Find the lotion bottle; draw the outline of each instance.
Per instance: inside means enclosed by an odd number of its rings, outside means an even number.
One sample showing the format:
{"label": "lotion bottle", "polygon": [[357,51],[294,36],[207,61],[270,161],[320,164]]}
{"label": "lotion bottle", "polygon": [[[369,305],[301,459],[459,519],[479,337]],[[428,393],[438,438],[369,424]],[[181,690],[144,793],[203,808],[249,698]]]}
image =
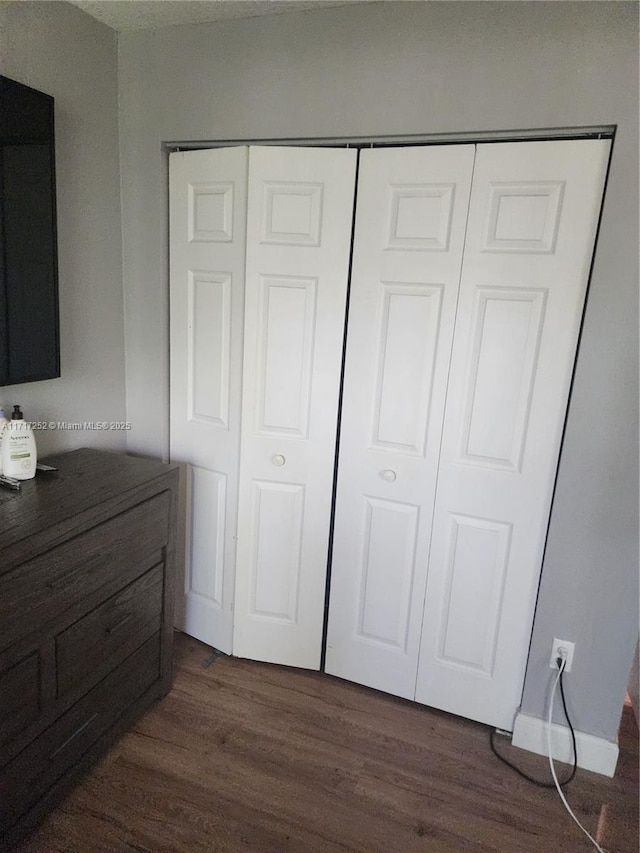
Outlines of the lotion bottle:
{"label": "lotion bottle", "polygon": [[6,416],[4,409],[0,406],[0,473],[2,473],[2,454],[1,450],[2,446],[2,441],[4,428],[10,423]]}
{"label": "lotion bottle", "polygon": [[24,419],[20,406],[16,405],[11,416],[11,420],[5,427],[2,434],[2,473],[6,476],[21,480],[31,479],[36,475],[37,454],[35,438],[30,426]]}

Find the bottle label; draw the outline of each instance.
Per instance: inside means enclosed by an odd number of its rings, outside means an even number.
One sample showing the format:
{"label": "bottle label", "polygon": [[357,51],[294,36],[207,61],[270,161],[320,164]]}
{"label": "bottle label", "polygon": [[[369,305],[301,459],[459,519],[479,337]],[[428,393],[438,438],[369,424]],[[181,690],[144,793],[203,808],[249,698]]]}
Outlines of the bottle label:
{"label": "bottle label", "polygon": [[3,429],[3,439],[4,469],[5,474],[20,478],[33,476],[35,472],[36,454],[35,440],[30,428],[25,427],[24,422],[13,421]]}

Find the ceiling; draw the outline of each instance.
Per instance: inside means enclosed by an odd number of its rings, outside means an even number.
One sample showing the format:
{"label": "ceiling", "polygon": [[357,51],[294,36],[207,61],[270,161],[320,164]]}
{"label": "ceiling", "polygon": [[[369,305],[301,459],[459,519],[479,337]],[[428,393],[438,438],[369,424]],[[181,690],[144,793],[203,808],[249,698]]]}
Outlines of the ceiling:
{"label": "ceiling", "polygon": [[342,6],[368,0],[67,0],[118,32],[172,26],[176,25],[220,21],[234,19],[312,10],[318,8]]}

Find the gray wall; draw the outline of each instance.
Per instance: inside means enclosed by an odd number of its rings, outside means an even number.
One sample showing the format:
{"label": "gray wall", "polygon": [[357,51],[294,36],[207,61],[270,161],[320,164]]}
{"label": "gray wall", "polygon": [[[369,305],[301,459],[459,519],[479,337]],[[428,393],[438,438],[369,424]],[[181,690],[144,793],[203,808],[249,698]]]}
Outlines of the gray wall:
{"label": "gray wall", "polygon": [[579,730],[614,740],[638,630],[637,597],[637,393],[637,182],[637,5],[631,2],[409,3],[393,2],[128,34],[119,41],[128,418],[134,423],[129,449],[150,454],[168,453],[168,328],[166,169],[160,143],[170,140],[255,139],[453,132],[611,124],[619,127],[553,514],[522,709],[542,717],[549,678],[548,659],[553,635],[578,644],[568,693]]}
{"label": "gray wall", "polygon": [[[20,402],[28,420],[61,421],[123,421],[125,415],[123,310],[117,102],[117,41],[114,32],[67,3],[0,2],[0,73],[55,97],[60,316],[61,332],[61,379],[0,388],[0,401],[4,406]],[[122,432],[70,431],[49,431],[36,434],[39,454],[85,445],[124,450],[125,438]]]}

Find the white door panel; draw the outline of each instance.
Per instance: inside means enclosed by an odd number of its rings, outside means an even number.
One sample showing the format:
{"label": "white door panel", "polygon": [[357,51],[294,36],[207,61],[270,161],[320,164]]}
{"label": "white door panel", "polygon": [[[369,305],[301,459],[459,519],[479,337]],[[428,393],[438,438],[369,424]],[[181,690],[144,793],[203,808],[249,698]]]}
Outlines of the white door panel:
{"label": "white door panel", "polygon": [[326,672],[412,699],[414,695],[426,574],[446,385],[456,307],[475,146],[460,146],[371,150],[361,153],[348,331],[333,552]]}
{"label": "white door panel", "polygon": [[446,404],[416,694],[418,701],[510,730],[520,699],[558,455],[608,159],[609,142],[592,140],[478,145]]}
{"label": "white door panel", "polygon": [[234,638],[235,655],[317,669],[320,661],[337,416],[351,232],[356,153],[348,150],[277,148],[250,148],[242,434]]}
{"label": "white door panel", "polygon": [[183,487],[187,517],[185,597],[178,609],[184,616],[179,628],[226,653],[231,651],[239,454],[246,211],[247,147],[234,148],[175,153],[170,155],[170,248],[171,252],[170,323],[171,372],[170,381],[170,460],[185,463],[186,478]]}

